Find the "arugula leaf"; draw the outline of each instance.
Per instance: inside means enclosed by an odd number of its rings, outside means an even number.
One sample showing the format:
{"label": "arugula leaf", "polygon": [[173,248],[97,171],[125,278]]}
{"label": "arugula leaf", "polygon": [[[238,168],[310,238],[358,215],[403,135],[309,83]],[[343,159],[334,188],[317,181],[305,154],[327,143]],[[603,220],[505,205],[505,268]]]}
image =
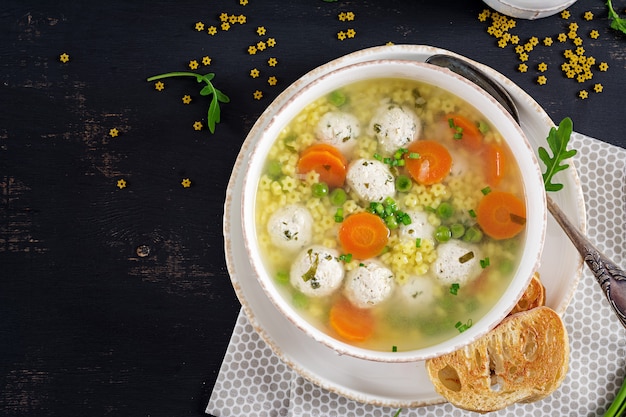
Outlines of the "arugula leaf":
{"label": "arugula leaf", "polygon": [[610,20],[610,28],[620,31],[626,35],[626,19],[622,19],[615,11],[612,5],[612,0],[607,0],[608,12],[608,16]]}
{"label": "arugula leaf", "polygon": [[220,122],[221,117],[220,104],[218,103],[226,103],[230,102],[229,97],[219,90],[215,88],[211,81],[215,78],[215,73],[208,73],[204,75],[188,72],[171,72],[150,77],[146,80],[149,82],[160,79],[174,77],[195,77],[198,83],[204,82],[206,84],[200,91],[200,96],[212,96],[207,115],[207,124],[211,133],[215,133],[215,125]]}
{"label": "arugula leaf", "polygon": [[563,164],[563,161],[576,155],[577,150],[566,150],[573,130],[573,122],[568,116],[559,123],[558,129],[552,127],[547,138],[547,141],[553,156],[551,157],[546,149],[542,147],[537,148],[539,157],[545,164],[547,169],[543,176],[544,184],[546,191],[558,191],[563,188],[563,184],[551,182],[555,174],[568,168],[569,164]]}

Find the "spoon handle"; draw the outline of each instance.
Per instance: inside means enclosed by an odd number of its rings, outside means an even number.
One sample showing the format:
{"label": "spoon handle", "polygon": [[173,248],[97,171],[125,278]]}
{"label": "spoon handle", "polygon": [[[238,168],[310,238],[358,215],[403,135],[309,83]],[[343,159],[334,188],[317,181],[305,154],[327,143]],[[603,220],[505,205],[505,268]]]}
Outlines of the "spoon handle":
{"label": "spoon handle", "polygon": [[626,272],[619,267],[598,250],[568,219],[562,211],[550,197],[546,195],[547,201],[547,206],[550,212],[568,236],[594,275],[605,294],[611,306],[617,315],[622,325],[626,328]]}

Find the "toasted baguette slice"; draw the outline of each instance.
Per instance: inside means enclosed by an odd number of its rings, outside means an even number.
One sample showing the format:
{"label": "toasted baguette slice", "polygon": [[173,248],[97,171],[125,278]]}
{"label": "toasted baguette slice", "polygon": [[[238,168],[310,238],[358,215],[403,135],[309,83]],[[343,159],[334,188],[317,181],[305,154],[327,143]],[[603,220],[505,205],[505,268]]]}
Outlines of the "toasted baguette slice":
{"label": "toasted baguette slice", "polygon": [[436,391],[454,405],[467,410],[483,413],[499,410],[517,402],[532,402],[546,397],[558,388],[566,375],[569,361],[569,349],[567,332],[559,315],[547,306],[537,308],[509,316],[488,334],[466,347],[446,355],[425,361],[428,374],[435,387]]}
{"label": "toasted baguette slice", "polygon": [[523,311],[526,311],[541,306],[545,305],[545,288],[541,282],[539,273],[535,272],[526,290],[516,305],[509,314],[510,315]]}

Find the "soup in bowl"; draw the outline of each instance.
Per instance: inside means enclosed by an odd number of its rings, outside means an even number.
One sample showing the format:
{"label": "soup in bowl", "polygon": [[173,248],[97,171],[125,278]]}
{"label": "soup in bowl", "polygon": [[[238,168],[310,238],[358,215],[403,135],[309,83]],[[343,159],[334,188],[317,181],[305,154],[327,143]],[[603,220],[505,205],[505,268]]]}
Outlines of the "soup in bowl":
{"label": "soup in bowl", "polygon": [[242,222],[246,249],[258,282],[278,310],[307,335],[340,353],[370,360],[392,362],[422,360],[448,353],[472,342],[498,324],[516,304],[538,266],[545,234],[546,208],[541,171],[533,151],[518,125],[492,97],[470,82],[445,69],[412,61],[381,60],[355,64],[332,71],[303,86],[290,100],[276,110],[272,120],[254,144],[244,180],[242,203]]}

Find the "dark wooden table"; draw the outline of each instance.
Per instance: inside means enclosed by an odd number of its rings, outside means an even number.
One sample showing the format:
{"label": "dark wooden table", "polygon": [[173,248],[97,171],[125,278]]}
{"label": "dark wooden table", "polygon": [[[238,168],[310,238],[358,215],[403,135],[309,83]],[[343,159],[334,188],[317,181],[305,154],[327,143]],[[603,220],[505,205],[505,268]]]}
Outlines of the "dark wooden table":
{"label": "dark wooden table", "polygon": [[[314,67],[352,51],[389,42],[431,45],[448,49],[489,65],[506,75],[536,99],[556,122],[570,115],[577,131],[625,148],[626,36],[610,29],[604,2],[578,1],[567,21],[558,15],[537,21],[518,20],[511,32],[524,44],[531,36],[555,38],[553,46],[537,45],[529,54],[527,73],[518,72],[519,57],[511,45],[501,49],[477,16],[486,6],[478,0],[426,1],[406,0],[325,2],[320,0],[275,1],[250,0],[244,7],[237,1],[125,1],[89,2],[34,0],[4,0],[0,8],[0,399],[0,416],[169,416],[202,415],[212,389],[240,306],[231,287],[223,255],[222,219],[224,196],[233,163],[245,136],[261,112],[289,84]],[[207,100],[199,95],[200,86],[192,79],[167,80],[161,93],[145,77],[163,72],[189,70],[189,61],[197,60],[199,73],[215,72],[215,85],[230,96],[214,136],[206,130]],[[561,73],[564,50],[577,47],[555,40],[575,21],[587,55],[609,65],[608,72],[593,68],[593,79],[580,84]],[[245,17],[245,23],[233,23],[227,32],[221,29],[220,13]],[[274,37],[276,45],[251,55],[247,47]],[[340,41],[336,33],[354,28],[356,36]],[[354,21],[338,20],[340,11],[355,13]],[[549,65],[545,74],[536,69],[541,61]],[[587,100],[577,97],[580,89],[590,91]],[[545,86],[535,82],[542,73],[548,78]],[[193,130],[195,121],[204,123],[204,131]],[[279,64],[271,68],[266,60],[275,56]],[[257,79],[248,74],[253,67],[262,73]],[[584,20],[583,12],[592,11],[594,20]],[[604,87],[600,94],[592,90],[596,82]],[[193,98],[188,106],[181,101],[184,94]],[[262,100],[252,98],[255,90],[263,92]],[[62,53],[69,54],[69,63],[59,61]],[[196,22],[202,22],[205,30],[196,32]],[[217,34],[209,35],[208,27],[217,26]],[[212,60],[208,67],[201,62],[206,55]],[[276,86],[268,84],[269,76],[276,76]],[[256,33],[261,25],[267,30],[263,36]],[[192,182],[189,188],[180,183],[186,178]],[[597,29],[598,40],[587,35]]]}

